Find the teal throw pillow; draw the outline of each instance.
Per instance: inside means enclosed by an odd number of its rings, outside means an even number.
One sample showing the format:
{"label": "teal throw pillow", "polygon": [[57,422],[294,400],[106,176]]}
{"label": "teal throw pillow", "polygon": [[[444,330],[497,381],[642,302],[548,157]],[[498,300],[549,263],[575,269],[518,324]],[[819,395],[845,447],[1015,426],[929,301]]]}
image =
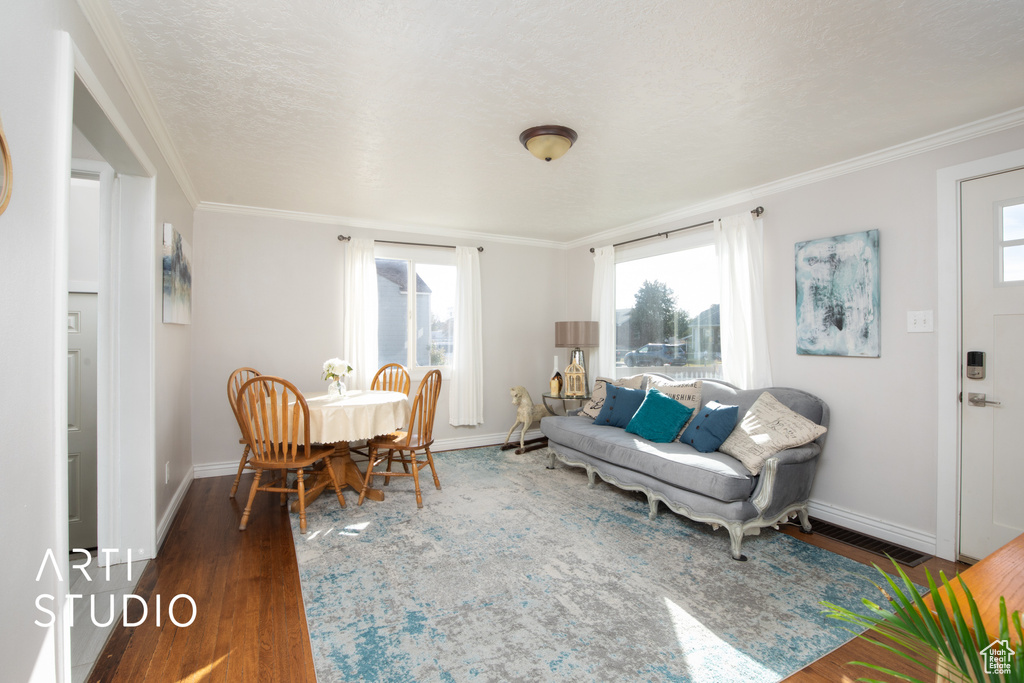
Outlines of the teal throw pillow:
{"label": "teal throw pillow", "polygon": [[735,428],[738,417],[738,406],[723,405],[715,401],[709,401],[705,406],[701,408],[687,426],[679,440],[683,443],[690,445],[700,452],[705,453],[716,451],[729,436]]}
{"label": "teal throw pillow", "polygon": [[629,422],[625,429],[628,433],[633,433],[655,443],[667,443],[675,440],[693,412],[692,408],[684,405],[672,397],[652,388],[648,390],[645,398],[636,413]]}
{"label": "teal throw pillow", "polygon": [[645,392],[640,389],[630,389],[609,384],[606,389],[605,401],[597,417],[593,423],[597,425],[607,425],[625,428],[628,424],[643,402],[645,397]]}

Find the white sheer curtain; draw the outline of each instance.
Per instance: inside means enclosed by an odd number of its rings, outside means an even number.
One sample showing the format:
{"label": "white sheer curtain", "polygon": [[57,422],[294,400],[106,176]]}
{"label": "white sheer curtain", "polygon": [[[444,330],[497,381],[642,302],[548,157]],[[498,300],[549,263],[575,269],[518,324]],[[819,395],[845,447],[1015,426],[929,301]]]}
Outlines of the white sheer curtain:
{"label": "white sheer curtain", "polygon": [[719,266],[721,297],[720,308],[723,379],[742,388],[748,389],[772,386],[772,380],[763,299],[763,251],[762,222],[760,218],[755,220],[749,211],[714,221],[715,244]]}
{"label": "white sheer curtain", "polygon": [[454,348],[449,396],[449,423],[454,426],[479,424],[483,422],[482,308],[481,297],[479,251],[474,247],[456,247],[456,299],[454,329]]}
{"label": "white sheer curtain", "polygon": [[599,346],[591,355],[588,373],[591,381],[599,376],[615,379],[615,252],[613,246],[597,247],[594,253],[594,275],[592,295],[592,319],[599,322]]}
{"label": "white sheer curtain", "polygon": [[343,300],[344,304],[343,341],[344,357],[354,368],[353,374],[344,379],[349,389],[369,389],[372,379],[378,368],[378,307],[377,278],[373,239],[353,237],[346,246],[344,275],[345,281]]}

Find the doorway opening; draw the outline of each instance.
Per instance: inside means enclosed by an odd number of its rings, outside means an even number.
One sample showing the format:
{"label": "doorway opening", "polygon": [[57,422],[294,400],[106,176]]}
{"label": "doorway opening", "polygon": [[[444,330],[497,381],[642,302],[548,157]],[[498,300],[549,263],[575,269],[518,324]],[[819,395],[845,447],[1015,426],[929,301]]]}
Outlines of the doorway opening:
{"label": "doorway opening", "polygon": [[[68,410],[68,531],[70,549],[97,549],[98,514],[97,509],[97,303],[99,288],[100,177],[76,169],[73,161],[69,201],[68,300],[67,331],[68,361],[67,375]],[[73,137],[73,155],[76,140],[78,136]]]}
{"label": "doorway opening", "polygon": [[[69,328],[57,361],[67,365],[68,437],[67,460],[69,565],[84,568],[91,580],[75,569],[79,581],[69,592],[82,595],[111,593],[119,610],[123,603],[118,593],[131,592],[142,571],[139,561],[156,556],[154,350],[156,281],[155,172],[80,53],[74,50],[75,64],[68,77],[72,98],[67,188],[69,223],[63,247],[68,256],[66,306]],[[104,638],[87,614],[74,614],[74,630],[63,616],[60,627],[68,643],[71,661],[62,664],[77,677],[87,676]],[[116,623],[115,615],[96,614],[98,622]],[[94,458],[85,452],[94,447]]]}

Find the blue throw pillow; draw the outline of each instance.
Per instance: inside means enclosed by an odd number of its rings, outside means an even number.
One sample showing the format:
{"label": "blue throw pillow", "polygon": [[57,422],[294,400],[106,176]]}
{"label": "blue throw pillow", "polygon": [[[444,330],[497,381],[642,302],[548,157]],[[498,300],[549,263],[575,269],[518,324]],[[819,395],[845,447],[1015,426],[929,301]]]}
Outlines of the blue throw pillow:
{"label": "blue throw pillow", "polygon": [[709,401],[694,417],[684,431],[679,440],[683,443],[690,445],[700,452],[705,453],[716,451],[721,444],[726,440],[735,428],[738,417],[738,406],[723,405],[715,401]]}
{"label": "blue throw pillow", "polygon": [[607,425],[625,428],[645,399],[645,391],[638,389],[630,389],[607,384],[605,401],[598,416],[593,423],[599,425]]}
{"label": "blue throw pillow", "polygon": [[652,388],[647,393],[642,404],[628,424],[624,431],[635,434],[655,443],[667,443],[675,440],[693,412],[692,408],[684,405],[670,396]]}

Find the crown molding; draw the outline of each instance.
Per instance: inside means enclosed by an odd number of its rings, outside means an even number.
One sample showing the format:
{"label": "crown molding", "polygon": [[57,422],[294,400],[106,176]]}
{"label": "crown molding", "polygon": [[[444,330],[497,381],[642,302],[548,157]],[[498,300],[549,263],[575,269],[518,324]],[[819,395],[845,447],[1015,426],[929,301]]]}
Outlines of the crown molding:
{"label": "crown molding", "polygon": [[118,19],[106,0],[77,0],[78,5],[92,29],[154,141],[164,158],[183,193],[194,210],[199,203],[198,195],[183,161],[174,144],[147,85],[126,41]]}
{"label": "crown molding", "polygon": [[370,219],[265,208],[202,201],[197,205],[196,210],[217,213],[269,218],[311,223],[335,225],[341,228],[349,228],[406,233],[434,237],[450,237],[456,239],[500,243],[556,249],[565,249],[565,244],[559,241],[530,238],[414,224],[404,224]]}
{"label": "crown molding", "polygon": [[565,248],[602,245],[641,230],[663,228],[670,223],[687,221],[700,214],[732,207],[744,202],[757,202],[766,197],[836,177],[852,173],[1015,127],[1024,124],[1024,107],[1016,109],[857,157],[703,202],[691,205],[666,213],[564,243]]}

